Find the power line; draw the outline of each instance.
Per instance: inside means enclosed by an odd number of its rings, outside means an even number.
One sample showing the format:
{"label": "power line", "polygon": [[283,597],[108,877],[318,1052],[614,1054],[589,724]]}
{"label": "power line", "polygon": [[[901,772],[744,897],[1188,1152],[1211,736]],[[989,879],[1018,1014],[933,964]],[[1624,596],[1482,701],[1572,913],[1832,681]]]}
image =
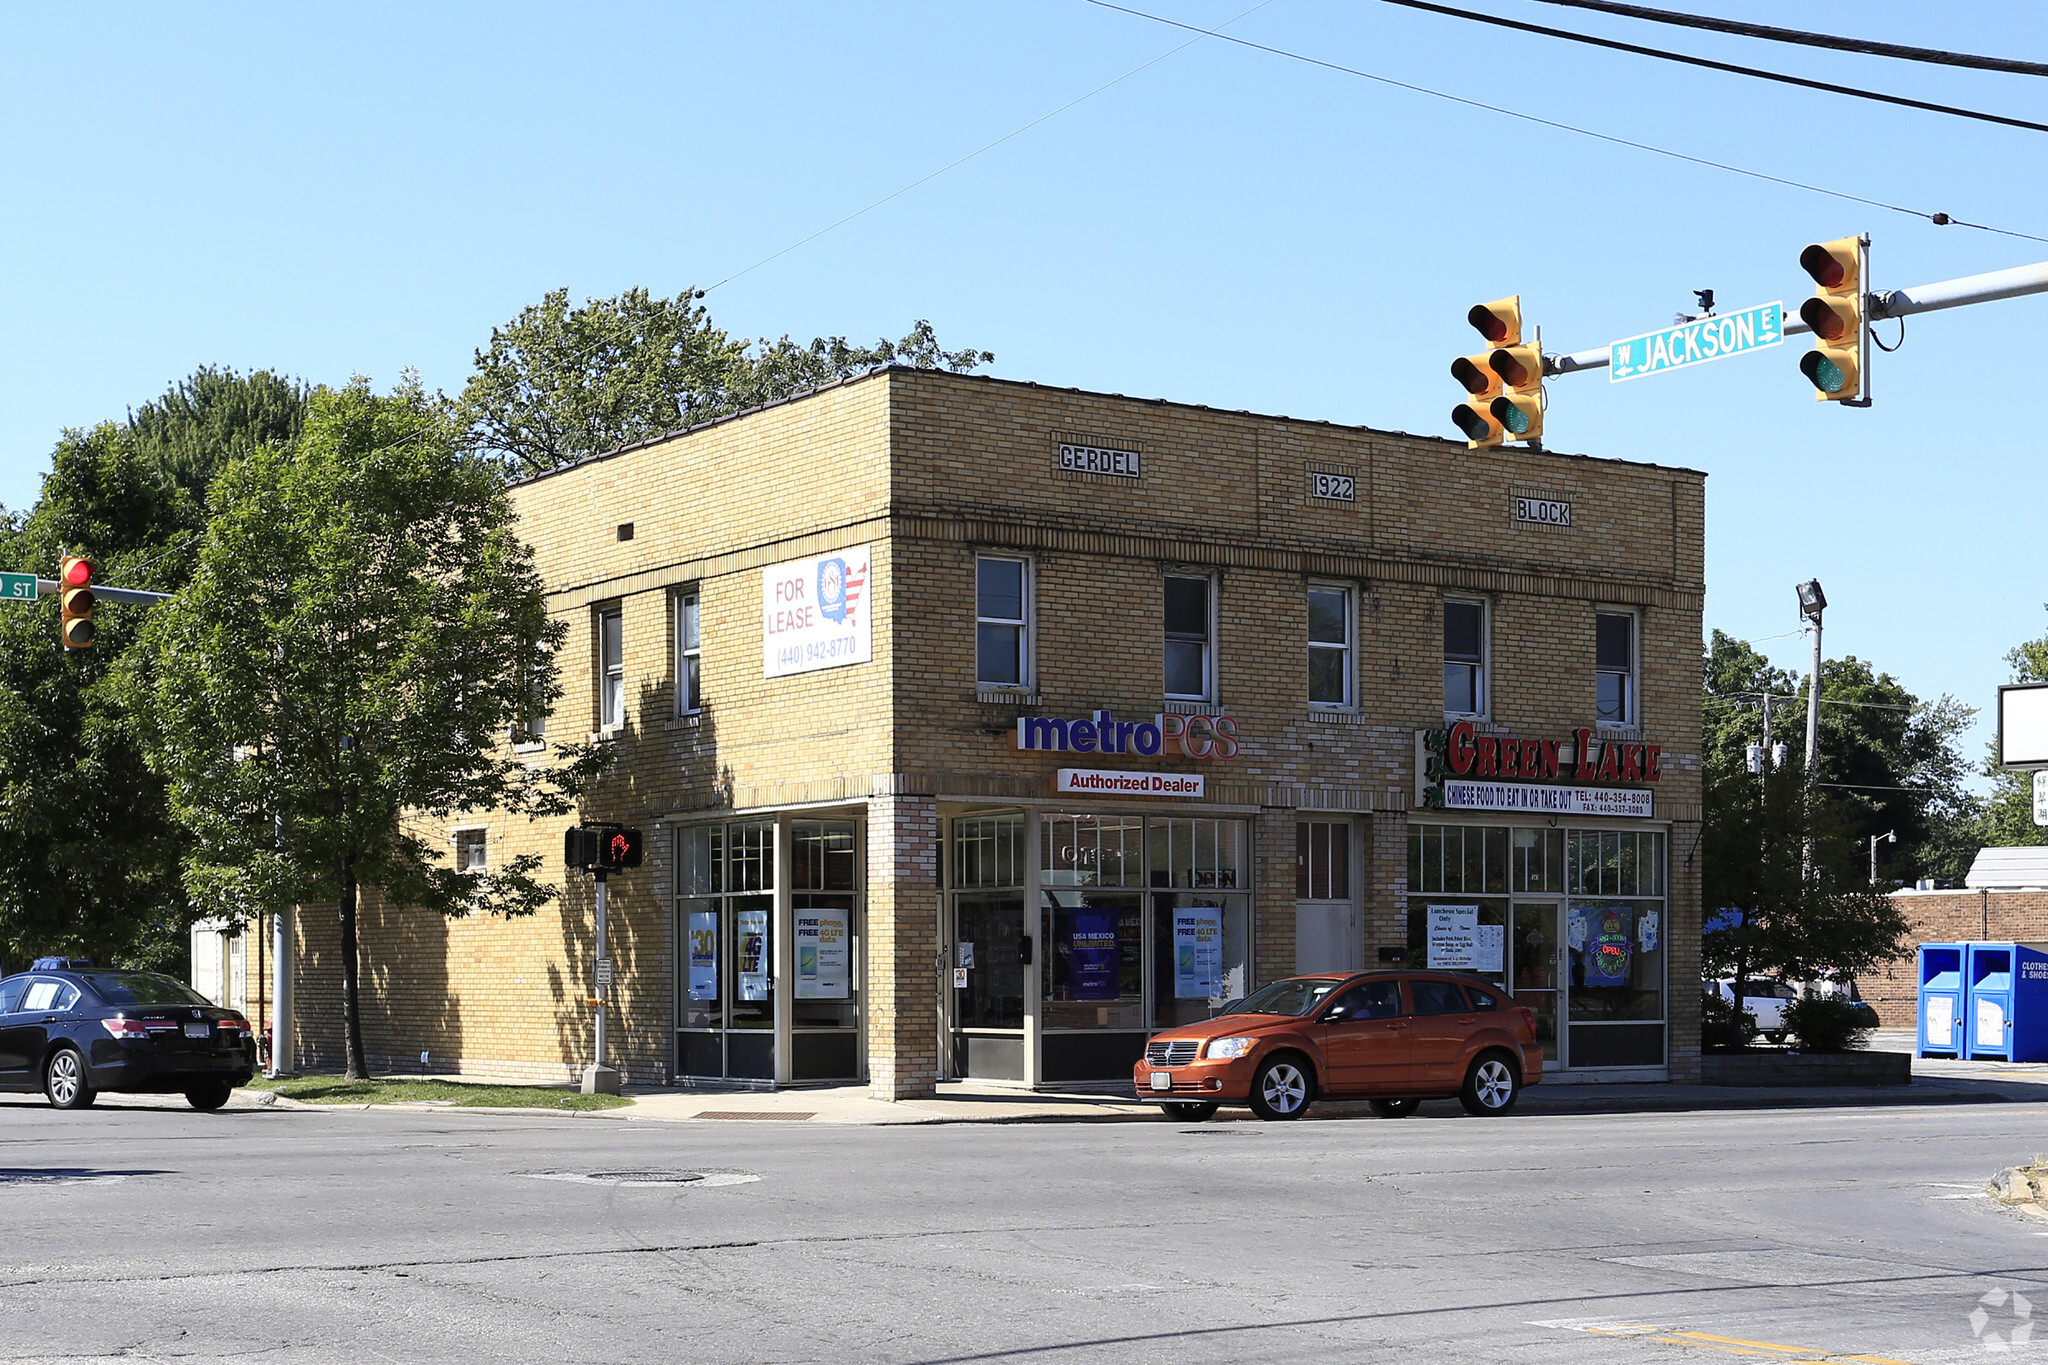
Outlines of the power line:
{"label": "power line", "polygon": [[1643,20],[1781,42],[1920,62],[2036,76],[2048,76],[2048,64],[2003,58],[1988,57],[1732,21],[1644,7],[1607,0],[1535,0],[1542,3],[1613,14]]}
{"label": "power line", "polygon": [[1456,8],[1426,0],[1381,0],[1394,5],[1538,35],[1815,90],[2034,131],[2048,132],[2048,124],[1882,93],[1858,87],[1825,82],[1566,30]]}
{"label": "power line", "polygon": [[1089,4],[1172,27],[1204,34],[1233,44],[1393,87],[1597,140],[1751,178],[1924,219],[1937,224],[1962,226],[2027,240],[2048,242],[2048,237],[1964,221],[1943,213],[1918,210],[1676,151],[1383,76],[1286,49],[1260,43],[1103,0],[1085,0]]}

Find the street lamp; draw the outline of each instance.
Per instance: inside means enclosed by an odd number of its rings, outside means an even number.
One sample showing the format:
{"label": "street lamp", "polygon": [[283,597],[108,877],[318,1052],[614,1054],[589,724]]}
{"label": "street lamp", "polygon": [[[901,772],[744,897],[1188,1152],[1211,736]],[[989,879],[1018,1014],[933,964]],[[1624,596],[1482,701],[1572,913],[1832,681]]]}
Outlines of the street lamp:
{"label": "street lamp", "polygon": [[1881,835],[1870,836],[1870,883],[1874,888],[1878,883],[1877,856],[1878,845],[1883,842],[1897,843],[1896,831],[1892,831]]}
{"label": "street lamp", "polygon": [[1822,617],[1827,601],[1818,579],[1810,579],[1796,587],[1802,618],[1812,622],[1813,641],[1805,756],[1806,780],[1810,783],[1817,779],[1817,754],[1820,676],[1822,665]]}

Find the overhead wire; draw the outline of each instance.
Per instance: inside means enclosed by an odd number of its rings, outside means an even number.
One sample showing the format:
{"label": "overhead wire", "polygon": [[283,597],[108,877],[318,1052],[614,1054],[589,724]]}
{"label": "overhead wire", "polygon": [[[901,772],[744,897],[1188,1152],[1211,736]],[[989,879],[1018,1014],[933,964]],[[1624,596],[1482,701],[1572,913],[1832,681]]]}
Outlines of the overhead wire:
{"label": "overhead wire", "polygon": [[1793,44],[1927,63],[2023,75],[2048,76],[2048,64],[2007,58],[1989,57],[1721,19],[1604,0],[1533,0],[1540,3],[1617,15],[1634,19]]}
{"label": "overhead wire", "polygon": [[2048,124],[1850,86],[1701,57],[1463,9],[1426,0],[1380,0],[1386,3],[1464,20],[1662,60],[1851,97],[2040,132],[2048,132]]}
{"label": "overhead wire", "polygon": [[1924,211],[1678,151],[1377,74],[1329,60],[1220,32],[1106,0],[1083,0],[1089,4],[1153,22],[1214,37],[1222,41],[1332,71],[1573,134],[1759,180],[1920,218],[1941,225],[1956,225],[2032,241],[2048,242],[2048,237],[1957,219],[1943,212]]}

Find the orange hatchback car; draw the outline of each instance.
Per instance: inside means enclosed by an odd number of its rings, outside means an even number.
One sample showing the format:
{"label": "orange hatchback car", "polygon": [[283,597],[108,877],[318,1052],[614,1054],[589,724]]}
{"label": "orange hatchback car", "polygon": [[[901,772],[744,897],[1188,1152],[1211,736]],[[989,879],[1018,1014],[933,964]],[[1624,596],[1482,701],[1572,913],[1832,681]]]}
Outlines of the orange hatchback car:
{"label": "orange hatchback car", "polygon": [[1524,1087],[1540,1082],[1543,1060],[1530,1008],[1514,1005],[1500,989],[1477,978],[1442,972],[1383,971],[1303,976],[1274,982],[1203,1023],[1179,1026],[1152,1037],[1134,1074],[1138,1098],[1163,1104],[1170,1118],[1209,1118],[1221,1104],[1246,1104],[1263,1120],[1298,1119],[1318,1097],[1367,1099],[1384,1118],[1411,1114],[1422,1099],[1458,1097],[1472,1115],[1508,1113]]}

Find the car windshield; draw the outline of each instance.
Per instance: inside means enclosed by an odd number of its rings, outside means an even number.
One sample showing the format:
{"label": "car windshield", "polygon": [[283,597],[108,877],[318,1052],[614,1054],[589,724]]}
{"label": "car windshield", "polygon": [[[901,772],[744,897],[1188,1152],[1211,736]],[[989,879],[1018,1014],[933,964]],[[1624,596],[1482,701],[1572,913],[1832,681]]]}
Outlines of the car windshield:
{"label": "car windshield", "polygon": [[85,977],[94,992],[105,1004],[142,1006],[171,1005],[210,1006],[213,1002],[184,984],[161,974],[136,972],[113,974],[97,974]]}
{"label": "car windshield", "polygon": [[1276,982],[1254,993],[1231,1007],[1226,1013],[1302,1016],[1314,1009],[1340,982],[1333,980],[1293,979]]}

